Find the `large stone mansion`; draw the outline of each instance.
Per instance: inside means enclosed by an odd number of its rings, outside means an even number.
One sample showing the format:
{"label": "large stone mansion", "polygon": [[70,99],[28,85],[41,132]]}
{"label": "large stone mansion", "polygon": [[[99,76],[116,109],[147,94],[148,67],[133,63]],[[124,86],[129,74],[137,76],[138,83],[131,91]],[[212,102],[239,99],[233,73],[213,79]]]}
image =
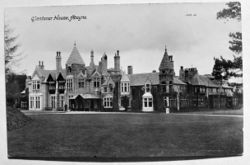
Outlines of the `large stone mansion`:
{"label": "large stone mansion", "polygon": [[160,63],[158,72],[154,71],[150,73],[133,74],[133,67],[129,65],[126,73],[120,69],[120,51],[114,52],[114,68],[108,68],[108,57],[105,52],[97,65],[94,61],[94,51],[90,52],[91,63],[86,65],[77,48],[75,43],[68,59],[64,67],[62,67],[61,60],[61,52],[56,52],[56,70],[46,70],[43,61],[39,61],[39,65],[37,65],[32,75],[26,81],[26,85],[28,89],[29,98],[28,103],[29,110],[51,110],[56,111],[60,110],[75,111],[124,111],[122,110],[151,112],[154,111],[178,111],[187,108],[212,108],[225,107],[233,101],[229,101],[233,94],[232,88],[224,84],[220,84],[207,75],[199,75],[197,68],[186,68],[181,67],[179,71],[179,77],[175,76],[173,56],[168,54],[166,47],[162,59]]}

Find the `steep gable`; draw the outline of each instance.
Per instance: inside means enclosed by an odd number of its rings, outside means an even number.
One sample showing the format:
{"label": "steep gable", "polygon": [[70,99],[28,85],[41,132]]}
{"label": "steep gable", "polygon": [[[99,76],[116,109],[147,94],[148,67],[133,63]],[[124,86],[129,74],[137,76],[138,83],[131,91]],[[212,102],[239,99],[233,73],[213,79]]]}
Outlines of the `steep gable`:
{"label": "steep gable", "polygon": [[97,70],[90,76],[93,77],[100,77],[101,75]]}
{"label": "steep gable", "polygon": [[122,72],[122,75],[121,82],[129,82],[130,81],[128,76],[129,75],[125,74],[125,72]]}
{"label": "steep gable", "polygon": [[108,77],[102,85],[104,86],[108,86],[110,84],[115,85],[114,81],[110,78],[112,77]]}

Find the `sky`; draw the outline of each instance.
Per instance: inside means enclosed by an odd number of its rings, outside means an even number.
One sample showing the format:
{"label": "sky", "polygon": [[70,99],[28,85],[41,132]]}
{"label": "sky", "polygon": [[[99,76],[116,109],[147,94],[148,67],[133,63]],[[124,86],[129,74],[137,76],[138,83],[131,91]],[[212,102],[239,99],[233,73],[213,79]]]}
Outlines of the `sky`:
{"label": "sky", "polygon": [[[89,66],[90,60],[90,51],[93,50],[95,55],[95,64],[98,64],[102,55],[106,53],[108,57],[108,67],[114,67],[114,63],[113,58],[115,54],[116,50],[120,50],[121,66],[124,71],[128,65],[132,65],[135,73],[142,73],[151,72],[158,69],[166,46],[169,54],[173,56],[175,72],[178,76],[180,66],[184,66],[184,68],[197,67],[199,74],[211,74],[214,62],[214,57],[222,56],[229,59],[233,59],[233,53],[228,49],[229,45],[229,38],[228,34],[231,32],[241,31],[241,23],[236,21],[216,20],[216,13],[226,7],[224,3],[173,3],[171,4],[143,4],[101,5],[71,6],[15,8],[9,8],[5,10],[5,24],[9,25],[13,30],[13,34],[19,36],[17,41],[20,45],[19,52],[22,52],[22,57],[13,69],[17,72],[31,75],[39,61],[44,61],[45,69],[55,69],[56,65],[55,59],[57,51],[61,51],[62,60],[62,64],[65,68],[65,63],[69,56],[75,42],[85,63]],[[67,20],[36,21],[32,22],[31,18],[44,16],[53,18],[58,15],[71,17],[73,15],[86,17],[86,19],[69,21]]]}

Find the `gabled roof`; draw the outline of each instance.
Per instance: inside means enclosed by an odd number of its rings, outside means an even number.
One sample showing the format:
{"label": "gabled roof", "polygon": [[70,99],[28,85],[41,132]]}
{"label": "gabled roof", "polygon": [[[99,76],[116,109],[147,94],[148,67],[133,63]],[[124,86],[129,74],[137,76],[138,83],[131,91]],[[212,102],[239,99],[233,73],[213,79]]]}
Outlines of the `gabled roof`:
{"label": "gabled roof", "polygon": [[129,82],[130,80],[128,76],[125,72],[122,72],[122,75],[121,82]]}
{"label": "gabled roof", "polygon": [[206,76],[201,75],[197,74],[195,75],[194,76],[190,81],[190,84],[198,86],[202,86],[213,87],[220,87],[217,85]]}
{"label": "gabled roof", "polygon": [[32,79],[35,75],[38,75],[39,78],[44,80],[45,79],[47,78],[49,74],[55,72],[55,70],[46,70],[42,69],[38,66],[36,66],[35,70],[32,75]]}
{"label": "gabled roof", "polygon": [[[152,85],[156,85],[159,84],[159,73],[157,72],[153,72],[155,73],[148,73],[136,74],[128,75],[128,77],[130,80],[130,81],[131,86],[135,86],[146,85],[144,84],[148,81],[150,81]],[[179,77],[174,77],[173,80],[173,84],[180,85],[186,85],[186,83],[185,83],[178,78]]]}
{"label": "gabled roof", "polygon": [[91,76],[92,77],[100,77],[101,75],[96,69]]}
{"label": "gabled roof", "polygon": [[159,73],[143,73],[139,74],[135,74],[129,75],[128,76],[130,80],[130,85],[132,86],[136,86],[145,85],[145,84],[147,80],[151,81],[152,85],[156,85],[159,84]]}
{"label": "gabled roof", "polygon": [[[50,74],[51,76],[53,79],[54,80],[56,80],[58,75],[60,74],[57,75],[57,71],[55,70],[49,70],[41,69],[38,65],[32,75],[32,79],[35,75],[39,75],[37,76],[43,81],[45,80],[46,82],[49,76]],[[64,79],[66,76],[66,70],[64,69],[60,72]]]}
{"label": "gabled roof", "polygon": [[68,65],[76,64],[80,64],[85,65],[85,64],[76,46],[76,44],[74,44],[74,46],[68,59],[66,63]]}
{"label": "gabled roof", "polygon": [[111,77],[107,77],[107,78],[103,84],[101,85],[106,86],[110,84],[115,85],[115,84]]}
{"label": "gabled roof", "polygon": [[83,78],[88,77],[84,74],[82,73],[84,72],[80,72],[77,76],[77,78]]}
{"label": "gabled roof", "polygon": [[186,83],[181,80],[177,77],[173,77],[173,84],[180,85],[186,85]]}

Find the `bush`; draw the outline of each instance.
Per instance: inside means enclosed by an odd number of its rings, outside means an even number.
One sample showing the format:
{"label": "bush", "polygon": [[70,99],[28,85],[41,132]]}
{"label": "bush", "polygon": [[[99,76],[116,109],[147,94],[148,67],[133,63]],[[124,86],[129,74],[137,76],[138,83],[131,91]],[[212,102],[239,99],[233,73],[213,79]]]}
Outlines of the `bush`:
{"label": "bush", "polygon": [[7,107],[7,130],[9,131],[23,127],[25,125],[31,121],[31,118],[25,115],[19,110],[15,108],[9,107]]}

